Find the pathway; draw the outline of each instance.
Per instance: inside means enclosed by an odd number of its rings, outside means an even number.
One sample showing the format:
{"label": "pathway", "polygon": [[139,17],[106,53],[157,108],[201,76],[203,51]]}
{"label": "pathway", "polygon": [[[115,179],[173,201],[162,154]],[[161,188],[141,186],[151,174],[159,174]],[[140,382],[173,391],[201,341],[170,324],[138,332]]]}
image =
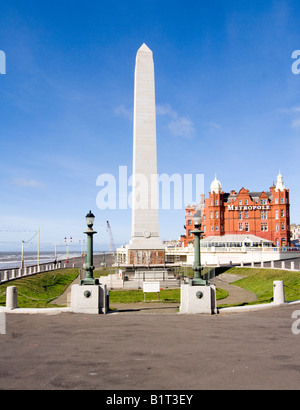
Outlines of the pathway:
{"label": "pathway", "polygon": [[237,304],[243,304],[241,303],[256,301],[257,299],[256,295],[248,290],[244,289],[232,284],[236,281],[243,278],[243,276],[224,273],[217,276],[215,280],[216,287],[226,290],[230,294],[226,298],[218,301],[217,305],[230,304],[230,305]]}

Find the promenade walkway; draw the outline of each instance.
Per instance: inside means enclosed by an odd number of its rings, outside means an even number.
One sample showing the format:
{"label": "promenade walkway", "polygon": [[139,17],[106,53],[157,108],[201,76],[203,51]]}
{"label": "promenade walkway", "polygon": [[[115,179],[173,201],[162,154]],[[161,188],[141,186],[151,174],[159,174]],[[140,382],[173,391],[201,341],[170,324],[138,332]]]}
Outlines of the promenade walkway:
{"label": "promenade walkway", "polygon": [[[152,303],[144,303],[111,305],[118,310],[105,315],[93,315],[72,313],[42,314],[5,313],[6,333],[0,335],[0,390],[102,390],[103,394],[99,395],[98,404],[105,404],[105,390],[118,394],[119,390],[133,391],[137,397],[140,391],[156,390],[161,394],[179,390],[187,393],[191,390],[234,390],[238,389],[255,390],[299,390],[300,362],[300,349],[298,329],[294,322],[300,315],[300,304],[287,304],[259,310],[244,311],[237,308],[229,314],[224,312],[218,315],[182,315],[178,313],[179,304]],[[228,300],[240,303],[243,298],[252,298],[253,294],[240,293],[234,282],[237,277],[224,273],[218,279],[218,286],[229,291]]]}
{"label": "promenade walkway", "polygon": [[[121,390],[135,391],[136,396],[140,390],[158,390],[159,394],[179,390],[187,394],[189,390],[244,389],[299,390],[300,362],[300,336],[292,332],[293,319],[292,315],[299,305],[293,306],[288,305],[265,310],[221,315],[183,315],[171,313],[166,309],[164,314],[141,314],[137,312],[112,313],[105,315],[92,315],[63,313],[53,316],[6,313],[6,334],[0,336],[0,389],[19,390],[109,390],[116,394]],[[103,393],[97,399],[98,405],[102,405]]]}

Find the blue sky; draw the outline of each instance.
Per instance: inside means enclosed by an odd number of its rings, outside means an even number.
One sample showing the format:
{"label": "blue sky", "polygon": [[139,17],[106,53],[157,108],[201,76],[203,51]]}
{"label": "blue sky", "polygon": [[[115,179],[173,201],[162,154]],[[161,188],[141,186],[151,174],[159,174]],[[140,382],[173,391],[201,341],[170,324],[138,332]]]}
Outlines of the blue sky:
{"label": "blue sky", "polygon": [[[206,196],[216,172],[225,192],[233,189],[268,190],[281,169],[286,187],[290,189],[291,222],[300,223],[299,147],[300,124],[300,76],[292,73],[292,52],[300,48],[300,6],[298,1],[235,1],[147,0],[111,1],[2,0],[0,6],[0,49],[6,53],[6,75],[0,75],[0,170],[0,250],[21,248],[21,240],[28,240],[40,226],[42,247],[52,247],[54,243],[63,244],[64,238],[72,236],[74,244],[84,238],[85,214],[91,209],[96,217],[96,250],[109,247],[109,236],[106,230],[106,220],[110,221],[116,245],[128,243],[131,230],[131,210],[99,210],[95,200],[100,189],[96,185],[98,174],[109,173],[118,176],[119,166],[127,166],[129,174],[132,169],[133,102],[135,53],[144,42],[153,51],[156,83],[158,165],[158,173],[204,174]],[[163,240],[178,238],[183,232],[184,214],[183,210],[160,210],[160,235]]]}

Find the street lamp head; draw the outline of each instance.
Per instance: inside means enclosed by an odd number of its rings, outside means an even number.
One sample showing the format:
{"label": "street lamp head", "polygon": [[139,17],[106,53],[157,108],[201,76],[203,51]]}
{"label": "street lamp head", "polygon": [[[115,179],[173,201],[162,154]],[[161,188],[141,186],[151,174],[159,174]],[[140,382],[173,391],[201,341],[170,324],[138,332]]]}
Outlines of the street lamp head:
{"label": "street lamp head", "polygon": [[94,223],[95,216],[93,215],[91,211],[89,211],[89,212],[86,216],[86,222],[88,227],[91,228],[92,228],[92,227]]}
{"label": "street lamp head", "polygon": [[193,221],[196,228],[197,227],[201,225],[201,211],[199,210],[197,210],[193,217]]}

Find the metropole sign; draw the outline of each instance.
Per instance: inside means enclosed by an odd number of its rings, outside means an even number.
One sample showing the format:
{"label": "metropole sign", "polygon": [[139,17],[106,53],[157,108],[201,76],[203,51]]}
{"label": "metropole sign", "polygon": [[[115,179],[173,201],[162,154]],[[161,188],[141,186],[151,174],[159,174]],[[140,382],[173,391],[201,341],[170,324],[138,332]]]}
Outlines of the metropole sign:
{"label": "metropole sign", "polygon": [[240,206],[228,205],[228,210],[230,211],[253,210],[271,210],[270,205],[265,205],[251,206]]}

